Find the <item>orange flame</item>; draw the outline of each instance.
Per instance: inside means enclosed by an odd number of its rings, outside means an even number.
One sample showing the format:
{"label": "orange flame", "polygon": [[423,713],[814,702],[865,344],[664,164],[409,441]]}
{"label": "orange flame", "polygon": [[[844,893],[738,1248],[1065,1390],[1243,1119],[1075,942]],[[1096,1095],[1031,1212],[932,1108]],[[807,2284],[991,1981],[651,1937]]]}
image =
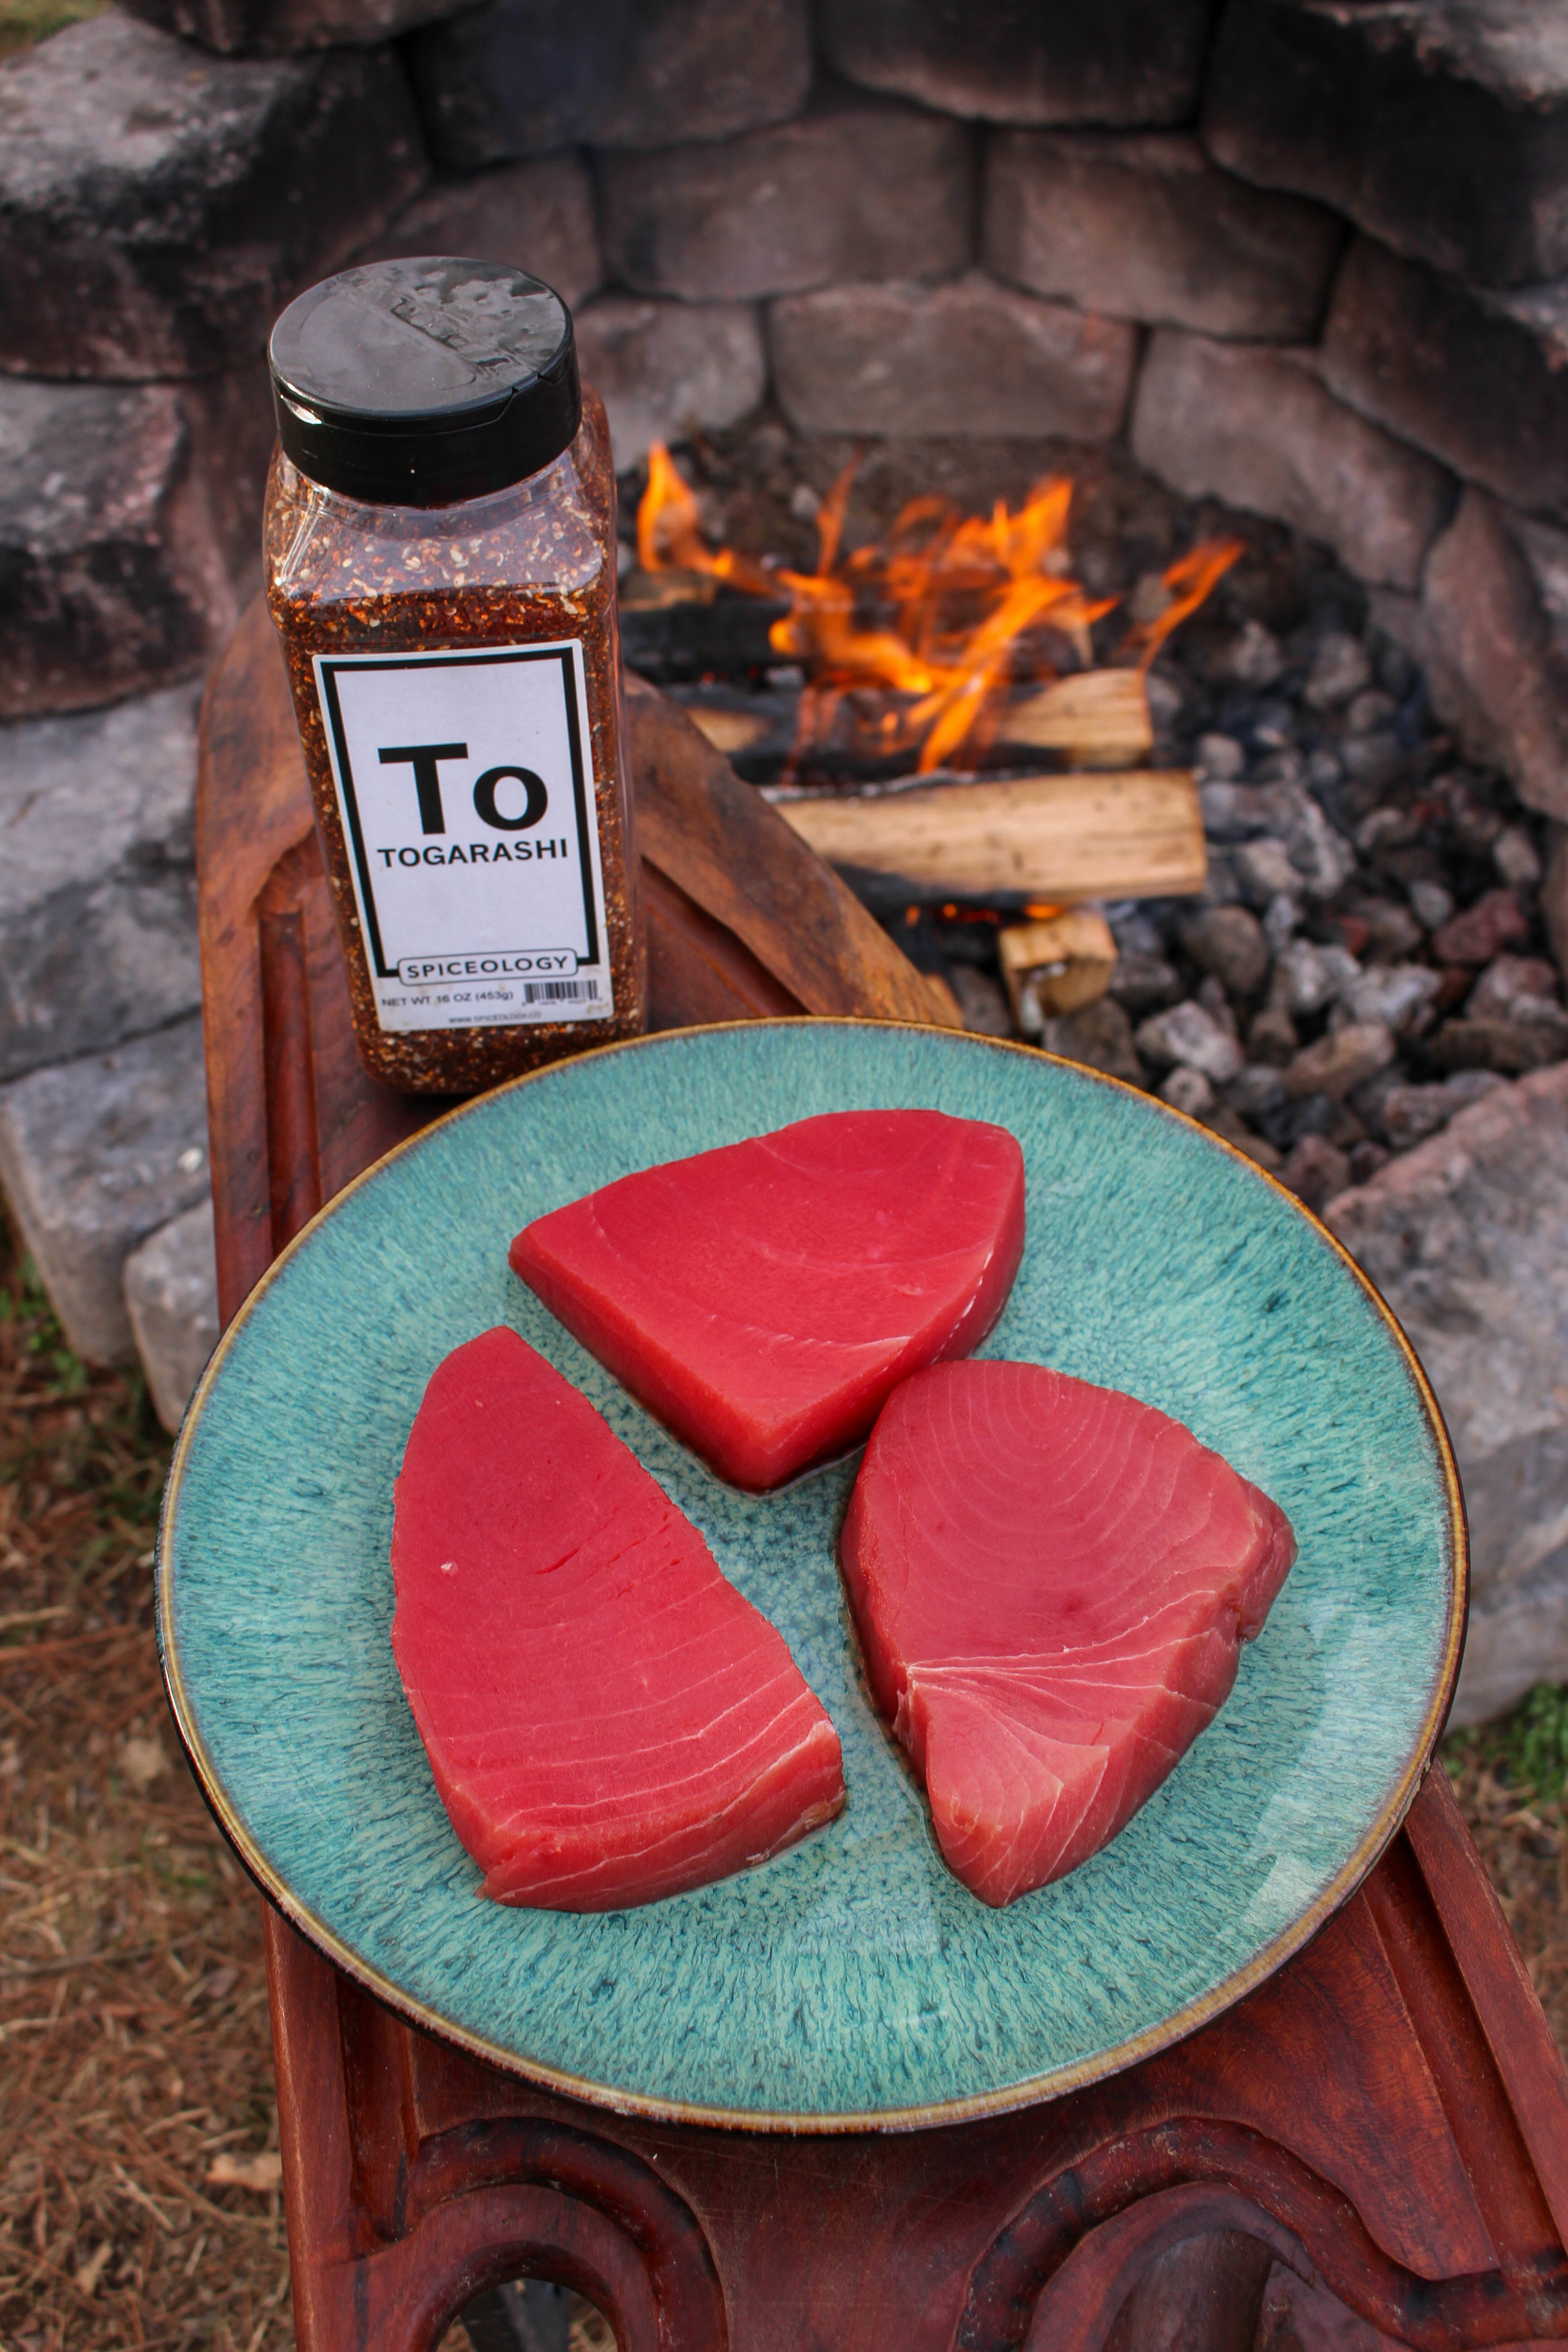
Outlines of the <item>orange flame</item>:
{"label": "orange flame", "polygon": [[[919,745],[918,772],[975,762],[994,733],[1011,687],[1020,678],[1049,678],[1059,667],[1045,630],[1066,641],[1079,666],[1092,663],[1089,627],[1119,600],[1093,598],[1072,578],[1066,541],[1074,485],[1064,478],[1043,478],[1016,512],[999,499],[989,517],[963,518],[946,499],[927,495],[907,502],[884,541],[842,554],[844,522],[856,466],[846,468],[818,509],[816,572],[768,568],[727,548],[713,552],[703,537],[697,500],[661,444],[654,444],[637,520],[638,562],[647,572],[677,568],[715,576],[750,593],[790,598],[790,611],[769,630],[773,650],[806,669],[791,770],[806,749],[826,740],[846,696],[871,689],[882,698],[868,722],[879,747],[891,753]],[[1197,606],[1242,550],[1240,541],[1215,541],[1194,550],[1163,575],[1171,598],[1157,622],[1131,631],[1119,650],[1118,660],[1146,668],[1171,631]]]}
{"label": "orange flame", "polygon": [[675,467],[665,446],[656,443],[650,448],[648,482],[639,507],[637,530],[638,560],[644,571],[683,570],[716,577],[752,593],[770,596],[775,593],[772,576],[760,565],[727,548],[712,553],[703,538],[698,500]]}
{"label": "orange flame", "polygon": [[1135,667],[1146,672],[1170,634],[1203,603],[1222,576],[1245,551],[1244,542],[1234,538],[1205,542],[1168,567],[1162,577],[1172,596],[1157,619],[1131,629],[1118,648],[1118,663]]}

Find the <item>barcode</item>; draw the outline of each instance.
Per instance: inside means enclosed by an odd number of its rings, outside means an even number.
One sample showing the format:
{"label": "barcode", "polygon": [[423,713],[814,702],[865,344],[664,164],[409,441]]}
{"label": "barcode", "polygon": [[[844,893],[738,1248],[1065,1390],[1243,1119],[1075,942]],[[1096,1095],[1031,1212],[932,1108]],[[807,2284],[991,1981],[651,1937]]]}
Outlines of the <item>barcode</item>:
{"label": "barcode", "polygon": [[596,998],[598,992],[596,978],[558,981],[531,982],[523,983],[522,992],[524,1003],[575,1001]]}

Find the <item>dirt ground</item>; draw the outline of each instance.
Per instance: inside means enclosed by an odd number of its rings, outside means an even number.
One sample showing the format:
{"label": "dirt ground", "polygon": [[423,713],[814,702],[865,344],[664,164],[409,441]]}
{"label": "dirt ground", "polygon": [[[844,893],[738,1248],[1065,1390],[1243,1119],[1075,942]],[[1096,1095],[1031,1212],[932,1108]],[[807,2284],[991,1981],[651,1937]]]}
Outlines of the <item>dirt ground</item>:
{"label": "dirt ground", "polygon": [[[153,1633],[151,1550],[168,1449],[137,1381],[83,1370],[67,1352],[40,1294],[0,1234],[0,2352],[260,2352],[292,2342],[258,1906],[207,1816],[166,1721]],[[1568,1864],[1560,1806],[1568,1747],[1568,1693],[1541,1691],[1500,1725],[1451,1739],[1446,1759],[1561,2043],[1568,2049]],[[573,2332],[576,2352],[609,2352],[609,2330],[584,2306]],[[468,2342],[455,2326],[446,2352]]]}

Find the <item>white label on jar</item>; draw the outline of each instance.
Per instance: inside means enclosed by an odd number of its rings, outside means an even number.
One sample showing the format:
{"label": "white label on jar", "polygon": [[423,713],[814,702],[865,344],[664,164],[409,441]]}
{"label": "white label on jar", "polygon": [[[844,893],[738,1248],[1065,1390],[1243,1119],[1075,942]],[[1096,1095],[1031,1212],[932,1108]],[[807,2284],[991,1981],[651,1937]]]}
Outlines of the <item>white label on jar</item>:
{"label": "white label on jar", "polygon": [[614,1006],[583,655],[577,640],[405,655],[315,656],[314,668],[378,1016],[383,1030],[395,1033],[609,1019]]}

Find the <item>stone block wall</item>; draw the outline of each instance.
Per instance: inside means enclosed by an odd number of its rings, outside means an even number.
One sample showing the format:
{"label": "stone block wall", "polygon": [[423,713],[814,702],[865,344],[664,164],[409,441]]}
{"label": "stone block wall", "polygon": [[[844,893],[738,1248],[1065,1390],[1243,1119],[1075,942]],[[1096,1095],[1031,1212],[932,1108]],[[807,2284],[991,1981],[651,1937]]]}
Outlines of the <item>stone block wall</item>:
{"label": "stone block wall", "polygon": [[[0,68],[0,606],[7,651],[0,709],[0,1179],[72,1347],[92,1362],[132,1357],[140,1338],[160,1411],[177,1413],[192,1374],[190,1332],[208,1332],[215,1315],[210,1219],[184,1251],[202,1297],[178,1352],[170,1322],[126,1299],[126,1261],[141,1250],[142,1293],[153,1240],[208,1192],[192,833],[199,679],[258,579],[258,516],[272,427],[262,354],[271,316],[300,284],[344,262],[409,205],[430,176],[424,135],[388,9],[373,45],[228,58],[117,11],[68,28]],[[194,29],[223,32],[221,7]]]}
{"label": "stone block wall", "polygon": [[[623,467],[653,441],[732,424],[769,398],[801,434],[1119,437],[1172,486],[1279,517],[1326,542],[1371,591],[1380,625],[1425,664],[1444,719],[1560,829],[1568,810],[1568,35],[1537,0],[1382,0],[1374,10],[1322,0],[125,0],[0,68],[0,572],[10,657],[0,698],[0,807],[70,809],[101,787],[113,817],[27,854],[0,899],[0,1080],[162,1036],[181,1068],[196,994],[188,852],[177,846],[195,767],[187,695],[255,580],[257,513],[272,427],[261,356],[268,322],[294,290],[356,257],[451,250],[519,261],[556,284],[576,310],[584,373],[605,394]],[[11,1160],[49,1123],[0,1092],[0,1129]],[[93,1329],[125,1334],[123,1307],[101,1304]]]}

